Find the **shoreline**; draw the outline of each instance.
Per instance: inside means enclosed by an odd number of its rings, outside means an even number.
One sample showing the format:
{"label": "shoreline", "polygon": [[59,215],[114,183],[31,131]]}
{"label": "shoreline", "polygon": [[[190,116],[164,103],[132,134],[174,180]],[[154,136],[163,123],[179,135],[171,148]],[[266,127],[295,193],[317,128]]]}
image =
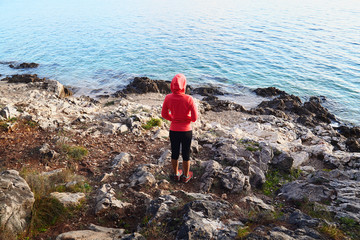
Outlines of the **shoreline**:
{"label": "shoreline", "polygon": [[[244,106],[246,108],[251,108],[256,107],[255,105],[266,99],[259,99],[259,96],[253,94],[253,91],[257,88],[249,88],[245,86],[239,86],[242,90],[238,93],[231,93],[226,90],[232,87],[219,83],[220,89],[226,94],[218,97],[225,99],[225,97],[229,100]],[[116,87],[114,82],[113,85],[108,87],[102,88],[101,87],[91,89],[87,87],[81,88],[75,86],[69,85],[70,88],[75,92],[75,96],[79,96],[84,95],[94,98],[98,98],[103,96],[110,95],[119,90],[126,87],[123,83]],[[20,70],[19,74],[26,73],[26,69],[36,69],[39,65],[36,63],[23,63],[12,61],[7,62],[0,62],[0,64],[7,65],[12,69]],[[339,114],[343,111],[344,107],[342,109],[337,106],[337,103],[329,100],[320,93],[317,97],[321,100],[322,105],[330,109],[339,117]],[[340,123],[350,126],[359,126],[359,124],[355,118],[351,119],[349,117],[343,116]],[[203,86],[210,87],[214,86],[214,83],[199,84],[195,84],[196,88],[203,87]],[[305,102],[313,96],[311,95],[302,95],[301,100]],[[119,88],[120,85],[123,85],[123,88]],[[3,75],[0,78],[7,77]],[[248,99],[251,99],[251,102],[249,103]]]}

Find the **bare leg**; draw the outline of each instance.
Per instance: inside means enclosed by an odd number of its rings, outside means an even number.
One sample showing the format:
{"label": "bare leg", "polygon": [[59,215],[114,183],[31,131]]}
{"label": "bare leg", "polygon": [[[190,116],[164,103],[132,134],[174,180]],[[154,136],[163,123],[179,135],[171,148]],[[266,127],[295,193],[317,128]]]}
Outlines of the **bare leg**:
{"label": "bare leg", "polygon": [[178,167],[179,163],[178,165],[178,160],[172,159],[171,158],[172,167],[175,175],[179,174],[178,173]]}
{"label": "bare leg", "polygon": [[189,174],[190,166],[190,161],[183,161],[183,172],[185,173],[182,173],[186,176],[190,175]]}

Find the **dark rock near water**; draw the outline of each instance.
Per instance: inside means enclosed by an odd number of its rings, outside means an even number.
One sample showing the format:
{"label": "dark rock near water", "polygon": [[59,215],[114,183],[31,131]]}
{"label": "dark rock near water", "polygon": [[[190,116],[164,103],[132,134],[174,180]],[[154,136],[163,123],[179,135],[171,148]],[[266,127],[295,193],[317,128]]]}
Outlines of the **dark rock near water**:
{"label": "dark rock near water", "polygon": [[192,94],[198,94],[204,96],[222,95],[224,95],[224,91],[223,93],[218,87],[214,87],[210,86],[211,87],[203,87],[195,88],[192,92]]}
{"label": "dark rock near water", "polygon": [[337,128],[336,128],[339,132],[341,134],[347,138],[351,137],[360,138],[360,127],[353,127],[341,126]]}
{"label": "dark rock near water", "polygon": [[254,114],[261,114],[272,115],[283,118],[288,118],[288,114],[295,114],[297,117],[297,122],[307,126],[315,127],[320,122],[326,123],[330,123],[336,120],[335,116],[320,104],[321,100],[317,97],[311,97],[309,101],[303,104],[298,96],[283,94],[278,97],[272,100],[268,101],[264,101],[259,104],[257,108],[250,110],[249,113]]}
{"label": "dark rock near water", "polygon": [[[118,97],[120,96],[124,96],[127,94],[135,93],[140,94],[153,92],[156,93],[160,93],[167,94],[171,93],[171,89],[170,87],[171,83],[170,81],[158,80],[153,80],[147,77],[135,77],[133,81],[128,85],[126,87],[124,90],[117,91],[114,95]],[[191,87],[187,85],[186,93],[189,94],[190,92]]]}
{"label": "dark rock near water", "polygon": [[317,98],[311,98],[309,102],[305,102],[304,104],[304,108],[314,114],[316,119],[322,122],[329,123],[331,123],[331,121],[336,119],[334,115],[328,112],[328,110],[322,106]]}
{"label": "dark rock near water", "polygon": [[10,68],[19,69],[35,68],[36,68],[40,65],[36,63],[20,63],[22,64],[16,65],[10,64],[9,66]]}
{"label": "dark rock near water", "polygon": [[135,77],[133,81],[128,85],[127,85],[125,89],[114,94],[118,94],[120,92],[125,93],[123,94],[137,93],[139,94],[152,92],[159,93],[163,93],[168,94],[166,93],[171,93],[170,86],[170,84],[172,83],[161,80],[153,80],[146,77]]}
{"label": "dark rock near water", "polygon": [[284,91],[278,89],[274,87],[269,87],[267,88],[258,88],[254,90],[255,93],[260,96],[265,97],[269,97],[281,95],[286,95],[288,94]]}
{"label": "dark rock near water", "polygon": [[47,79],[45,78],[40,78],[36,75],[38,74],[24,74],[20,75],[16,74],[9,77],[7,77],[1,80],[2,81],[6,81],[9,83],[22,83],[39,82],[43,82]]}
{"label": "dark rock near water", "polygon": [[258,107],[267,108],[271,108],[283,111],[295,112],[299,111],[302,103],[299,97],[292,95],[283,95],[270,101],[264,101],[261,103],[260,103]]}
{"label": "dark rock near water", "polygon": [[345,142],[347,147],[350,152],[360,152],[360,141],[358,139],[351,137],[352,138],[348,138],[346,142]]}
{"label": "dark rock near water", "polygon": [[246,111],[244,107],[242,105],[238,104],[225,100],[219,100],[218,97],[212,96],[208,96],[203,99],[208,105],[206,109],[207,110],[211,110],[216,112],[227,111],[232,110],[240,112],[244,112]]}

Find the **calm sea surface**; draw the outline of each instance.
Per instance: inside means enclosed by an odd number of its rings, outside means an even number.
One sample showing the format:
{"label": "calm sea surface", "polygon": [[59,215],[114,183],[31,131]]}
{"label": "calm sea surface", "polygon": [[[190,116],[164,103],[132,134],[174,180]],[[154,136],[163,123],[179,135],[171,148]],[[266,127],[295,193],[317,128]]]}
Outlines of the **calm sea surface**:
{"label": "calm sea surface", "polygon": [[305,99],[310,96],[325,96],[327,100],[325,105],[342,120],[360,124],[360,0],[348,0],[215,0],[70,0],[0,0],[0,62],[34,62],[42,64],[38,69],[28,70],[12,70],[5,64],[0,64],[0,74],[32,73],[58,80],[63,83],[81,88],[81,92],[89,94],[93,89],[101,89],[96,94],[107,92],[111,93],[127,84],[135,76],[147,76],[151,78],[169,80],[178,72],[184,73],[192,85],[208,83],[219,85],[248,102],[254,101],[249,89],[260,87],[274,86]]}

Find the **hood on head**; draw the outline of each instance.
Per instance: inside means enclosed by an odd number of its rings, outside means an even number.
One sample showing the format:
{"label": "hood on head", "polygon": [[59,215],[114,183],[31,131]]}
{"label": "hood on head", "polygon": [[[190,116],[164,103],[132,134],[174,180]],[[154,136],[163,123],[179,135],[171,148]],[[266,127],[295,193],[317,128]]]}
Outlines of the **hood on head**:
{"label": "hood on head", "polygon": [[171,91],[174,93],[181,94],[185,94],[186,84],[186,77],[182,74],[178,74],[172,79],[171,86]]}

